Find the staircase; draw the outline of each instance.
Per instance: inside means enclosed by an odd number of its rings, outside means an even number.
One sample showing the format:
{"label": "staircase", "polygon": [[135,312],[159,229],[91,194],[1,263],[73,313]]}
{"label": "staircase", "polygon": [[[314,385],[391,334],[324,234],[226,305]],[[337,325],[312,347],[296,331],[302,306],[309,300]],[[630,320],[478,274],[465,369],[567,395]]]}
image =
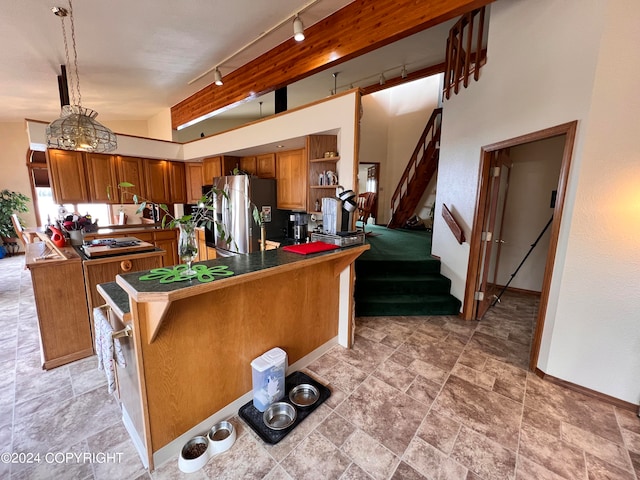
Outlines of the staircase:
{"label": "staircase", "polygon": [[442,109],[437,107],[433,112],[419,140],[391,199],[391,218],[388,224],[388,228],[397,228],[403,226],[408,219],[412,217],[425,190],[437,168],[439,156],[439,148],[441,127]]}
{"label": "staircase", "polygon": [[371,248],[355,261],[356,274],[355,293],[356,316],[447,315],[456,315],[460,312],[461,302],[450,294],[451,281],[440,273],[440,261],[430,255],[430,233],[422,231],[390,230],[380,226],[371,226],[372,231],[379,236],[366,237]]}

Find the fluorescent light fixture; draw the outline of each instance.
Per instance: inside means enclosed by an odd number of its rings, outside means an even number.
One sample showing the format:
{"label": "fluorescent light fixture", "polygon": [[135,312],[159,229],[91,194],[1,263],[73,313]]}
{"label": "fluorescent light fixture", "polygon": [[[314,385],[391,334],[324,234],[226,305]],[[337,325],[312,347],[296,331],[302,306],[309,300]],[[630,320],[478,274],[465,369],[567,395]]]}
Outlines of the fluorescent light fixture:
{"label": "fluorescent light fixture", "polygon": [[305,38],[304,31],[304,27],[302,21],[298,15],[296,15],[293,24],[294,35],[294,39],[299,42],[304,40]]}

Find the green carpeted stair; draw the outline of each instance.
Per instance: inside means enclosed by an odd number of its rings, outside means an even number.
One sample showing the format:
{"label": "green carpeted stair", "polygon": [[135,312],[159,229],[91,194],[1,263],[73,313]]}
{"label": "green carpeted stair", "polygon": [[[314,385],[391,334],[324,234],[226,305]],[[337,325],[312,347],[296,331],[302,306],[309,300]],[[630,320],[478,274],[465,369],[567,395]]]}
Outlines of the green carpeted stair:
{"label": "green carpeted stair", "polygon": [[461,302],[450,294],[450,280],[440,274],[440,260],[431,257],[431,233],[426,231],[392,230],[385,227],[367,225],[366,230],[370,234],[366,240],[371,248],[356,260],[356,278],[355,295],[357,316],[441,315],[458,315]]}

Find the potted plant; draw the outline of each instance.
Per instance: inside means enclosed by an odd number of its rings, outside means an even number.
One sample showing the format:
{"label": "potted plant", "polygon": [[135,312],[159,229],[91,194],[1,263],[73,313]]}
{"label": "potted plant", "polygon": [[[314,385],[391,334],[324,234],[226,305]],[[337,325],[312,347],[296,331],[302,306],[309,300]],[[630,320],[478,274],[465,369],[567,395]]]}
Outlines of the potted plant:
{"label": "potted plant", "polygon": [[[5,244],[17,243],[15,231],[11,217],[15,213],[24,213],[28,212],[28,203],[30,199],[22,193],[12,191],[5,189],[0,192],[0,237]],[[20,219],[21,225],[23,221]]]}
{"label": "potted plant", "polygon": [[[195,273],[191,268],[191,264],[198,254],[198,246],[195,228],[205,226],[210,229],[215,225],[216,230],[229,246],[235,243],[231,234],[225,230],[224,225],[216,220],[214,212],[215,195],[220,195],[228,199],[228,192],[214,188],[201,197],[198,203],[198,209],[192,214],[184,215],[180,217],[174,217],[166,204],[157,204],[132,194],[134,203],[139,206],[135,214],[140,214],[149,206],[154,206],[163,212],[161,223],[162,228],[179,228],[178,251],[180,260],[187,264],[187,268],[183,275],[191,275]],[[255,204],[248,200],[251,206],[253,220],[261,229],[262,234],[264,237],[264,223],[262,217]],[[118,187],[121,191],[121,195],[128,193],[126,189],[135,186],[129,182],[119,182]],[[262,243],[264,247],[264,238]]]}

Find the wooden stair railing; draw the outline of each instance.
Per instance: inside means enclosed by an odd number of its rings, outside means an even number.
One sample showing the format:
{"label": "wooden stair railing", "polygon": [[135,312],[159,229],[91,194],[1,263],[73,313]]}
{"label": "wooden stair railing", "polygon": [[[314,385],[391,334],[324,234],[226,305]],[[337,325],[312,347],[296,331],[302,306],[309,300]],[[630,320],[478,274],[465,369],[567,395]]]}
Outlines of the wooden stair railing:
{"label": "wooden stair railing", "polygon": [[442,108],[435,108],[423,132],[405,169],[391,200],[391,218],[388,224],[388,228],[396,228],[401,226],[413,215],[423,193],[436,170],[439,156],[440,131],[442,112]]}
{"label": "wooden stair railing", "polygon": [[479,79],[480,68],[486,61],[486,51],[482,46],[484,32],[485,14],[485,6],[464,14],[450,30],[446,48],[446,60],[444,86],[444,96],[449,99],[452,91],[457,95],[461,82],[466,89],[472,74],[475,81]]}

